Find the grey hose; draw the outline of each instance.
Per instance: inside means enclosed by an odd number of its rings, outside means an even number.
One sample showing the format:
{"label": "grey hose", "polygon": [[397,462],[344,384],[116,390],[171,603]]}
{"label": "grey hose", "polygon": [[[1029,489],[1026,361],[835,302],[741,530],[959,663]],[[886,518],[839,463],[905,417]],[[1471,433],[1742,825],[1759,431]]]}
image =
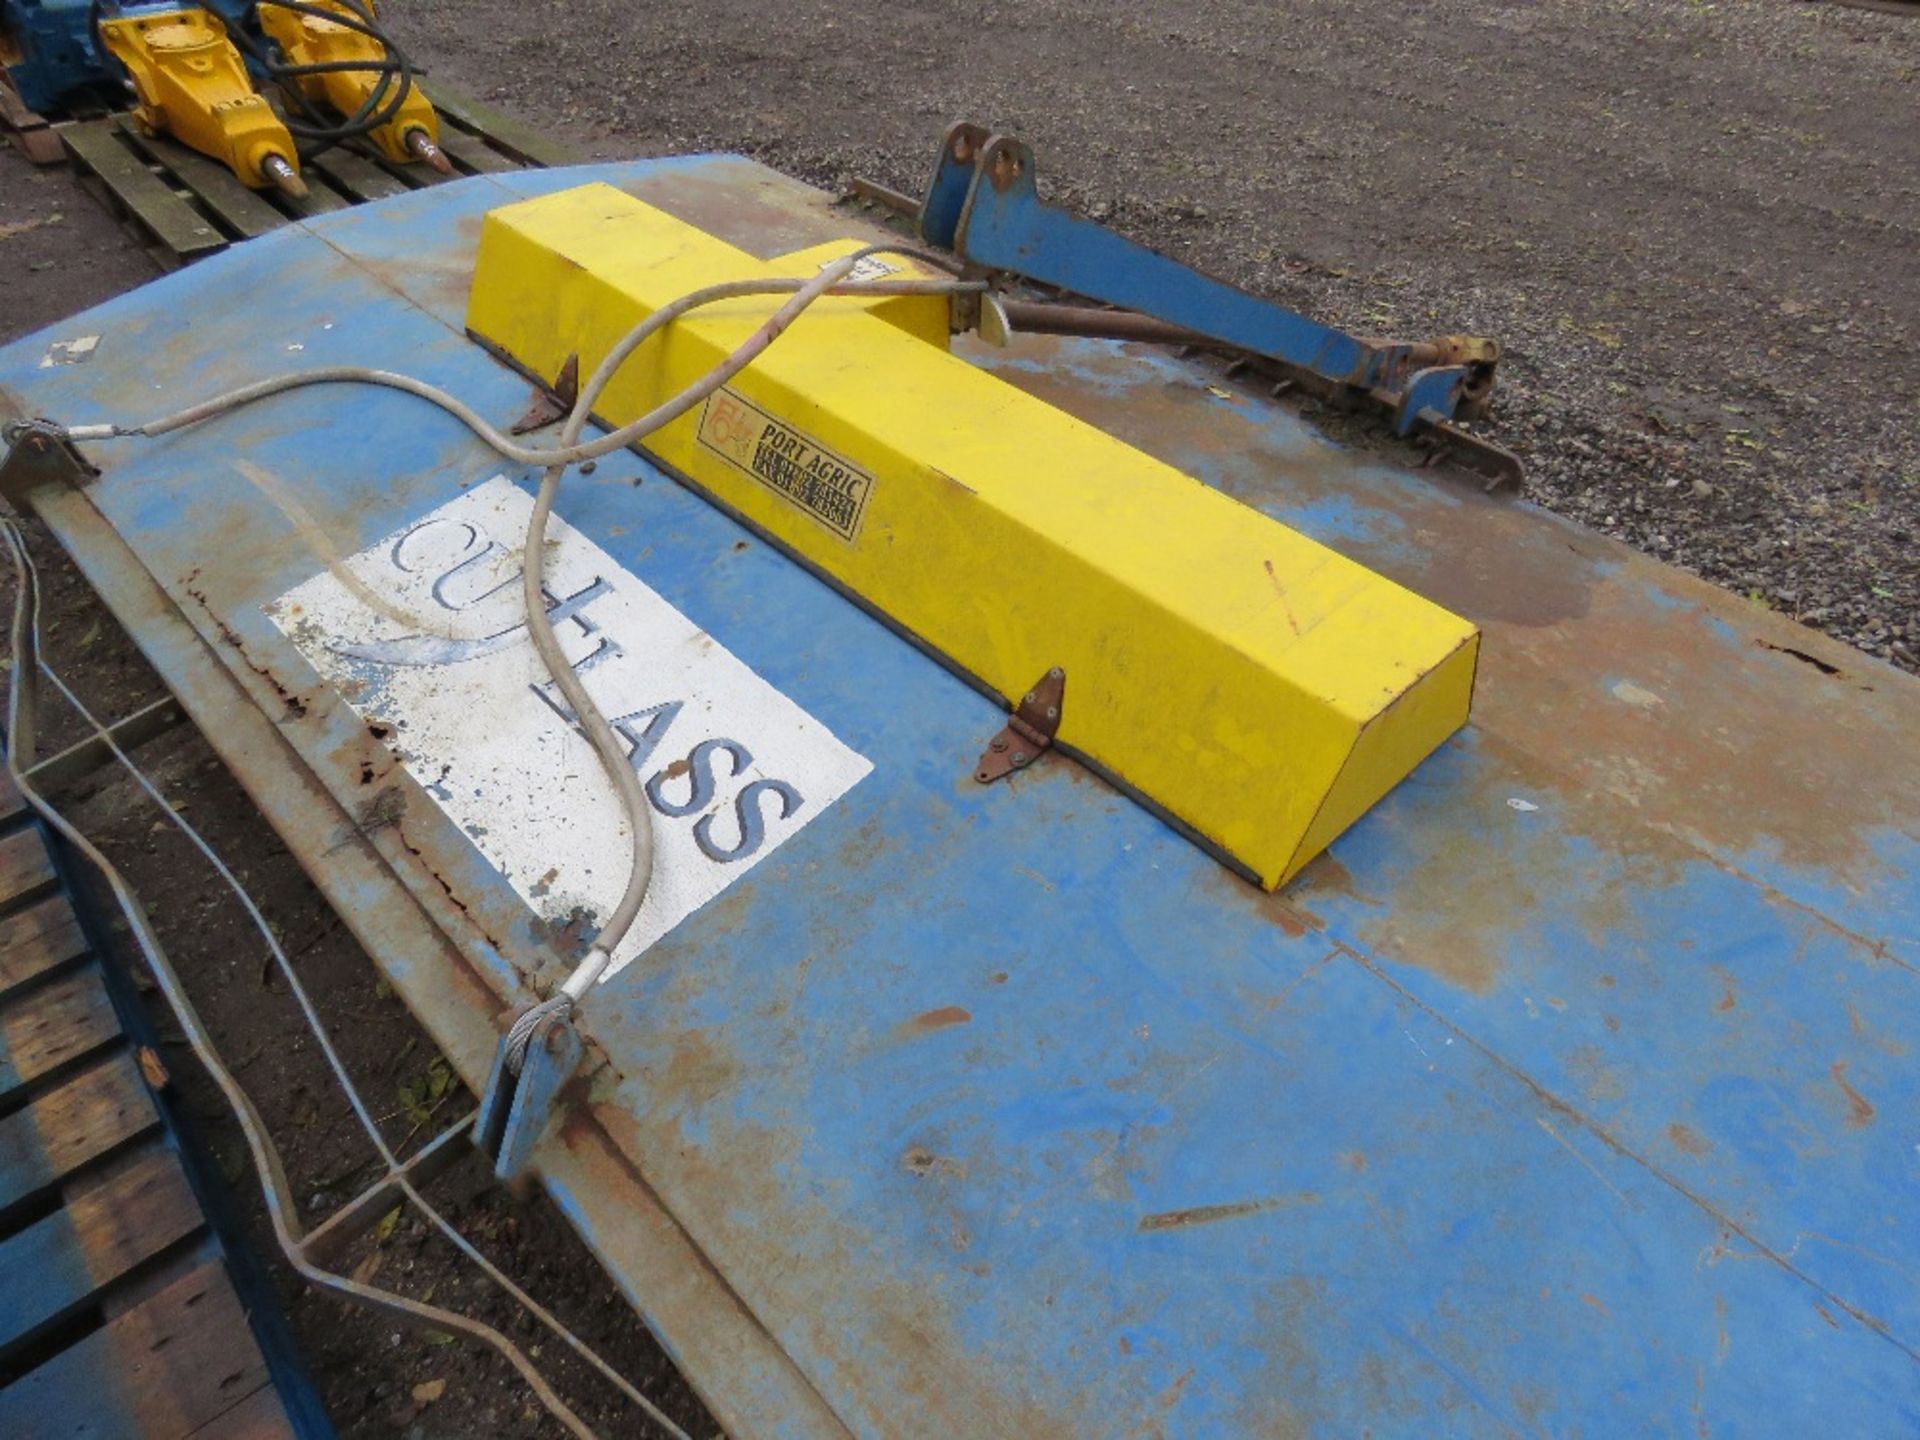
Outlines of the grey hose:
{"label": "grey hose", "polygon": [[[68,427],[70,441],[137,436],[155,438],[279,393],[317,384],[350,383],[379,385],[415,395],[450,413],[505,459],[545,468],[528,529],[523,555],[523,593],[530,639],[617,790],[633,837],[627,887],[589,950],[556,994],[524,1011],[508,1030],[505,1059],[510,1071],[519,1073],[535,1028],[549,1015],[568,1013],[611,963],[612,955],[635,923],[651,884],[655,852],[650,803],[618,737],[565,656],[546,610],[544,580],[546,526],[565,468],[632,445],[692,409],[751,363],[816,300],[825,294],[934,295],[983,291],[985,282],[958,279],[854,281],[847,278],[859,261],[877,252],[905,254],[946,267],[945,259],[906,247],[868,246],[831,262],[811,279],[755,279],[716,283],[666,304],[630,329],[608,352],[580,391],[555,447],[521,446],[452,394],[411,376],[370,367],[338,366],[292,372],[243,386],[138,426],[96,425]],[[650,337],[695,308],[728,298],[785,293],[791,297],[715,368],[653,410],[589,443],[579,439],[601,394],[627,359]]]}
{"label": "grey hose", "polygon": [[[651,883],[654,853],[651,805],[617,735],[565,658],[546,612],[543,582],[546,525],[567,463],[558,461],[544,472],[529,525],[522,566],[530,637],[622,797],[633,836],[633,851],[627,888],[585,957],[559,992],[522,1013],[508,1030],[505,1059],[510,1070],[519,1074],[534,1031],[550,1015],[566,1015],[605,969],[637,918]],[[837,286],[867,250],[838,259],[793,292],[790,298],[722,363],[660,406],[622,429],[638,439],[672,421],[716,391],[773,343],[813,301]],[[560,436],[560,451],[574,447],[596,400],[625,361],[646,339],[697,305],[732,294],[765,293],[743,288],[764,282],[712,287],[660,308],[635,327],[609,351],[582,388]],[[933,282],[949,290],[954,282]]]}
{"label": "grey hose", "polygon": [[[93,424],[62,427],[63,438],[76,442],[128,437],[156,438],[271,396],[316,385],[342,383],[382,386],[414,395],[446,411],[507,460],[532,466],[582,463],[627,447],[684,411],[678,396],[651,412],[592,441],[549,447],[523,446],[449,392],[411,376],[373,367],[342,365],[290,372],[233,389],[141,425]],[[780,279],[733,281],[703,288],[656,311],[625,337],[614,350],[622,359],[665,324],[699,306],[745,296],[795,293],[817,284],[815,280]],[[842,281],[813,292],[847,295],[939,295],[983,291],[985,282],[954,280],[896,281]],[[849,263],[870,252],[862,251],[844,258]]]}

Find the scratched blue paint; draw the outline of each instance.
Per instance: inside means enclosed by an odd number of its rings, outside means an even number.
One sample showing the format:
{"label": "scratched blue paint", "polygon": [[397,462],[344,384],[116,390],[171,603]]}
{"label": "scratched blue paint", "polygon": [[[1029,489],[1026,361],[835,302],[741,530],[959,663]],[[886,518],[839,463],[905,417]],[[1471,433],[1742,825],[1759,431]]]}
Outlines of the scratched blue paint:
{"label": "scratched blue paint", "polygon": [[1405,529],[1404,522],[1384,511],[1355,504],[1349,497],[1327,495],[1311,501],[1277,504],[1259,507],[1277,518],[1329,545],[1356,542],[1385,543],[1399,538],[1396,533]]}
{"label": "scratched blue paint", "polygon": [[[1512,1434],[1910,1434],[1920,1429],[1916,1107],[1918,856],[1910,831],[1862,816],[1858,861],[1842,868],[1620,820],[1579,776],[1516,769],[1514,738],[1469,727],[1356,826],[1279,901],[1261,896],[1116,792],[1055,759],[994,788],[966,778],[999,710],[869,617],[631,455],[567,481],[560,513],[875,763],[873,776],[589,1001],[587,1024],[618,1072],[601,1083],[633,1120],[632,1159],[679,1222],[855,1433]],[[670,193],[671,178],[757,174],[737,159],[489,177],[362,208],[246,246],[52,332],[104,335],[93,366],[35,371],[47,335],[0,350],[0,383],[62,419],[122,415],[163,335],[171,401],[286,362],[355,358],[431,375],[503,418],[525,405],[525,384],[460,338],[460,288],[460,218],[590,173]],[[258,609],[318,567],[223,458],[232,445],[291,484],[347,554],[497,471],[529,484],[407,397],[310,392],[113,459],[94,496],[177,599],[189,574],[256,657],[317,683]],[[1463,502],[1318,437],[1288,412],[1243,407],[1279,456],[1318,457],[1317,494],[1294,493],[1195,445],[1185,467],[1372,564],[1409,567],[1432,541],[1410,517],[1460,512]],[[430,840],[439,871],[503,948],[485,966],[503,994],[542,950],[527,910],[452,825]],[[1559,564],[1648,600],[1664,627],[1691,626],[1710,665],[1752,664],[1751,636],[1666,594],[1663,571],[1569,546],[1570,526],[1535,517]],[[1839,724],[1878,723],[1913,682],[1872,669],[1876,691],[1807,691],[1817,677],[1782,659],[1779,704],[1826,704]],[[346,806],[357,798],[343,754],[356,723],[341,705],[282,728]],[[220,302],[254,284],[280,296],[270,334]],[[1093,350],[1068,350],[1075,379],[1112,388]],[[1582,676],[1576,707],[1604,705],[1615,671]],[[1144,384],[1168,384],[1167,361],[1141,361]]]}
{"label": "scratched blue paint", "polygon": [[[1547,845],[1565,848],[1547,867],[1559,892],[1540,910],[1542,927],[1511,931],[1496,962],[1505,982],[1483,994],[1467,994],[1415,965],[1397,963],[1379,905],[1418,883],[1424,821],[1461,814],[1475,793],[1462,750],[1454,748],[1394,795],[1384,823],[1359,828],[1337,853],[1382,901],[1309,891],[1301,901],[1329,920],[1329,932],[1377,955],[1399,985],[1479,1034],[1509,1029],[1530,1054],[1529,1075],[1575,1105],[1688,1187],[1714,1188],[1753,1235],[1904,1335],[1920,1328],[1910,1269],[1920,1258],[1904,1212],[1920,1176],[1920,1156],[1901,1140],[1853,1127],[1851,1105],[1831,1068],[1846,1063],[1848,1081],[1864,1094],[1903,1095],[1912,1075],[1903,1045],[1920,1021],[1920,991],[1910,974],[1811,914],[1759,900],[1752,886],[1704,859],[1682,862],[1671,875],[1632,871],[1550,815],[1493,815],[1492,823],[1530,833],[1510,851],[1516,864],[1535,863]],[[1697,1157],[1671,1139],[1672,1124],[1688,1125],[1712,1154]],[[1804,1253],[1807,1235],[1848,1236]],[[1617,907],[1622,879],[1631,885],[1631,907]]]}
{"label": "scratched blue paint", "polygon": [[1728,856],[1729,863],[1758,883],[1791,896],[1820,915],[1846,917],[1846,927],[1861,935],[1864,948],[1887,962],[1920,970],[1920,880],[1920,841],[1911,833],[1886,826],[1862,828],[1861,841],[1872,861],[1843,876],[1811,873],[1783,858],[1774,844],[1760,845]]}
{"label": "scratched blue paint", "polygon": [[[1062,338],[1050,354],[1029,356],[1016,351],[993,354],[991,368],[1002,375],[1025,374],[1055,378],[1065,375],[1080,387],[1117,395],[1127,394],[1132,387],[1124,377],[1110,369],[1087,363],[1091,356],[1104,356],[1112,343]],[[1190,390],[1198,389],[1198,382],[1192,371],[1168,371],[1169,381]],[[1158,351],[1137,347],[1134,351],[1151,366],[1161,357]]]}
{"label": "scratched blue paint", "polygon": [[1647,601],[1660,609],[1673,610],[1685,608],[1688,602],[1679,596],[1668,592],[1658,587],[1648,587],[1645,593]]}

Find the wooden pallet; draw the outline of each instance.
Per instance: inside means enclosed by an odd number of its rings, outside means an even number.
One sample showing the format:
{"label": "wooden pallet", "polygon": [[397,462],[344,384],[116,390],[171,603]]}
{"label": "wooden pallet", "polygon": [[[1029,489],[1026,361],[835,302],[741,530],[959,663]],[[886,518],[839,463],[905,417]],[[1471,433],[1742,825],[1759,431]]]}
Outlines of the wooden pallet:
{"label": "wooden pallet", "polygon": [[[167,138],[144,135],[128,114],[55,126],[56,132],[84,187],[117,217],[163,268],[171,269],[297,220],[445,182],[450,178],[421,163],[394,165],[368,152],[335,147],[302,167],[310,195],[298,202],[271,190],[253,190],[240,183],[227,168]],[[461,175],[570,163],[576,157],[518,121],[442,86],[428,89],[442,119],[440,145]]]}
{"label": "wooden pallet", "polygon": [[25,104],[3,67],[6,62],[5,48],[0,48],[0,128],[28,160],[37,165],[55,165],[65,159],[65,152],[57,134],[49,121]]}
{"label": "wooden pallet", "polygon": [[40,829],[5,776],[0,773],[0,1436],[126,1436],[149,1440],[267,1440],[296,1434],[156,1100],[165,1073],[153,1052],[139,1053],[124,1031],[106,976],[58,879]]}

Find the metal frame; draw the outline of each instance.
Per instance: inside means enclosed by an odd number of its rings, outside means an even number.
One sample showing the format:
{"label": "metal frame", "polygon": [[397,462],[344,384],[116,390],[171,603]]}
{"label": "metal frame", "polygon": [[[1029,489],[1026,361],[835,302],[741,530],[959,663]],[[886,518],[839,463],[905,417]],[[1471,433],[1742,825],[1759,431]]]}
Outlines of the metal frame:
{"label": "metal frame", "polygon": [[[1221,282],[1038,197],[1032,146],[967,121],[947,130],[914,219],[921,238],[983,268],[1131,311],[1107,318],[1088,314],[1031,325],[1058,333],[1119,335],[1114,326],[1132,323],[1139,338],[1218,344],[1268,361],[1340,398],[1367,403],[1386,412],[1397,436],[1429,435],[1500,465],[1498,478],[1518,480],[1516,460],[1456,424],[1483,415],[1493,390],[1501,347],[1491,339],[1456,334],[1420,342],[1362,339]],[[855,193],[894,209],[906,197],[863,182]]]}

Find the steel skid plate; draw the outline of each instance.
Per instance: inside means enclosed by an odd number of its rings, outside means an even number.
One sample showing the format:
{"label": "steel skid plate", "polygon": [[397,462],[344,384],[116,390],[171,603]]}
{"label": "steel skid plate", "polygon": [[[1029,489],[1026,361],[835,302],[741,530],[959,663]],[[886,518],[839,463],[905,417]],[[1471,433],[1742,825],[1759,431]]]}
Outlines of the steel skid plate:
{"label": "steel skid plate", "polygon": [[[992,786],[972,774],[1005,713],[728,516],[629,455],[566,481],[554,595],[581,656],[608,640],[646,661],[631,684],[688,680],[739,699],[676,710],[657,753],[714,742],[661,796],[678,811],[702,774],[787,781],[804,806],[758,791],[764,846],[725,862],[702,851],[743,851],[742,808],[662,817],[671,873],[750,859],[654,918],[665,935],[586,1000],[587,1065],[537,1155],[546,1183],[735,1435],[1911,1434],[1920,1428],[1919,1143],[1920,685],[1558,518],[1328,442],[1297,419],[1142,347],[1036,338],[974,357],[1010,380],[1426,595],[1485,629],[1473,722],[1276,896],[1265,895],[1060,753]],[[448,652],[353,637],[348,570],[478,605],[531,481],[406,396],[308,389],[162,441],[89,446],[99,479],[40,490],[35,503],[469,1082],[484,1081],[502,1013],[525,1002],[620,863],[589,756],[558,794],[514,785],[567,731],[512,744],[548,700],[472,681],[516,644]],[[74,422],[135,418],[285,366],[361,361],[431,377],[507,423],[526,408],[526,383],[461,333],[481,214],[507,201],[601,178],[764,257],[857,229],[818,194],[733,157],[482,176],[288,227],[0,351],[0,379],[17,411]],[[98,334],[90,364],[40,366],[54,342]],[[761,724],[752,766],[717,743]],[[675,695],[629,707],[643,739]]]}

